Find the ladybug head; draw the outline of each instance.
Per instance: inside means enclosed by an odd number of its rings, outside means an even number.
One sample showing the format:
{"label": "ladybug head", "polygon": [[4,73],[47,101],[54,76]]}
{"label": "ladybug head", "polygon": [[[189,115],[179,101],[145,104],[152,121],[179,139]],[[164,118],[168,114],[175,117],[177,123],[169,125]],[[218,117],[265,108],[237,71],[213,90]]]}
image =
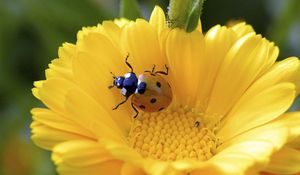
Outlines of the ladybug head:
{"label": "ladybug head", "polygon": [[121,91],[123,96],[128,97],[134,93],[135,93],[136,87],[137,89],[137,84],[138,80],[135,74],[136,73],[131,72],[129,73],[127,73],[123,76],[114,77],[113,85],[108,87],[111,88],[115,86],[119,89],[123,89]]}
{"label": "ladybug head", "polygon": [[113,83],[117,88],[122,89],[123,87],[123,83],[125,78],[123,76],[119,76],[115,78]]}

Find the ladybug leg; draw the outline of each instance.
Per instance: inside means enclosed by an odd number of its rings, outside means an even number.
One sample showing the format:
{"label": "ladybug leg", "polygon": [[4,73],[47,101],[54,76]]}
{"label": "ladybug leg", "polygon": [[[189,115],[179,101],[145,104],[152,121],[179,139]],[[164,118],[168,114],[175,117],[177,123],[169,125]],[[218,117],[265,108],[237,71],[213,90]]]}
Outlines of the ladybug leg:
{"label": "ladybug leg", "polygon": [[125,103],[128,99],[128,97],[126,97],[126,99],[121,102],[116,106],[111,110],[116,110],[119,106]]}
{"label": "ladybug leg", "polygon": [[133,69],[130,63],[127,61],[129,57],[129,52],[125,59],[125,62],[127,66],[131,69],[131,72],[133,72]]}
{"label": "ladybug leg", "polygon": [[134,107],[133,103],[131,103],[132,108],[133,108],[136,113],[133,117],[134,118],[136,118],[137,117],[139,113],[137,109]]}
{"label": "ladybug leg", "polygon": [[159,74],[168,75],[168,73],[169,69],[167,65],[165,65],[166,71],[167,72],[161,71],[157,71],[154,73]]}

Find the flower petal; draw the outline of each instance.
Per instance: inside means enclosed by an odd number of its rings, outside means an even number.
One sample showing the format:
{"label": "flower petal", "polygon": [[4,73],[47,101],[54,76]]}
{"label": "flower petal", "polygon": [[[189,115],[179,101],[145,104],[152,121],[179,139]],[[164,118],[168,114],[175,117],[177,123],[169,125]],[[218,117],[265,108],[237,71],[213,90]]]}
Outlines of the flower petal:
{"label": "flower petal", "polygon": [[300,62],[299,58],[297,58],[298,62],[299,65],[297,70],[294,75],[295,76],[289,77],[291,78],[290,81],[294,83],[296,86],[296,91],[298,96],[300,92]]}
{"label": "flower petal", "polygon": [[[205,41],[205,53],[204,60],[202,64],[206,66],[197,65],[204,71],[201,72],[205,72],[201,78],[200,76],[200,83],[201,81],[197,94],[199,102],[201,102],[204,109],[203,110],[207,107],[207,103],[214,84],[215,82],[216,77],[223,62],[225,56],[228,51],[232,46],[237,39],[235,32],[223,26],[224,27],[222,27],[218,25],[209,30],[206,34],[204,39]],[[215,51],[217,50],[218,52]]]}
{"label": "flower petal", "polygon": [[251,25],[246,24],[245,22],[240,22],[242,23],[239,23],[231,27],[236,34],[237,34],[238,38],[240,38],[250,33],[255,33],[255,32]]}
{"label": "flower petal", "polygon": [[288,109],[292,103],[295,97],[295,92],[293,83],[282,83],[266,89],[256,94],[245,94],[241,99],[234,107],[230,113],[225,120],[223,126],[220,130],[217,135],[224,141],[229,139],[236,135],[255,127],[259,126],[272,120],[278,117]]}
{"label": "flower petal", "polygon": [[250,140],[264,140],[269,142],[272,143],[275,150],[279,150],[288,140],[290,135],[289,134],[289,129],[283,124],[272,123],[274,122],[267,124],[266,124],[238,135],[228,140],[224,140],[220,146],[218,147],[217,152],[221,152],[225,149],[231,145],[237,144],[243,142]]}
{"label": "flower petal", "polygon": [[60,174],[65,175],[78,175],[87,174],[91,175],[106,174],[119,175],[123,162],[115,159],[98,143],[96,142],[80,140],[75,140],[60,144],[54,148],[52,158],[57,166],[58,166],[57,170]]}
{"label": "flower petal", "polygon": [[146,175],[146,173],[140,168],[128,163],[124,163],[122,167],[120,175]]}
{"label": "flower petal", "polygon": [[166,52],[168,60],[170,67],[170,75],[169,77],[171,86],[174,90],[174,94],[176,94],[177,100],[182,104],[188,105],[196,103],[196,97],[195,95],[198,89],[198,86],[201,86],[198,80],[205,75],[202,68],[206,66],[203,62],[204,42],[203,35],[199,31],[195,31],[190,33],[186,33],[185,31],[178,29],[174,29],[170,31],[170,32],[166,41]]}
{"label": "flower petal", "polygon": [[264,71],[266,67],[265,64],[269,58],[268,56],[269,46],[269,42],[266,40],[261,38],[261,36],[256,36],[252,34],[248,34],[237,41],[229,51],[226,55],[215,82],[216,82],[211,94],[206,113],[211,114],[216,114],[223,117],[238,100],[251,84],[256,78],[257,80],[259,74]]}
{"label": "flower petal", "polygon": [[[289,128],[289,142],[291,142],[287,145],[294,147],[292,148],[300,148],[300,140],[298,141],[299,136],[300,138],[300,112],[289,112],[291,113],[287,113],[279,117],[279,118],[272,122],[272,123],[277,124],[283,126],[285,126]],[[294,145],[295,144],[297,145]]]}
{"label": "flower petal", "polygon": [[70,140],[85,140],[89,138],[77,134],[64,131],[53,128],[45,125],[39,122],[35,121],[34,120],[32,124],[31,124],[32,134],[31,138],[34,142],[34,143],[40,147],[48,150],[52,150],[54,146],[55,146],[60,143]]}
{"label": "flower petal", "polygon": [[196,30],[202,33],[203,33],[202,30],[202,23],[200,18],[199,17],[198,24]]}
{"label": "flower petal", "polygon": [[270,163],[268,165],[264,171],[276,174],[292,174],[299,173],[300,171],[300,151],[292,148],[286,147],[284,147],[279,151],[273,155],[272,155]]}
{"label": "flower petal", "polygon": [[101,29],[102,29],[101,32],[103,34],[106,36],[107,36],[107,38],[111,40],[111,41],[115,46],[120,47],[120,39],[121,31],[122,31],[120,27],[118,25],[111,21],[104,21],[101,26],[100,24],[98,27]]}
{"label": "flower petal", "polygon": [[297,91],[298,96],[300,92],[300,65],[299,65],[297,73],[298,76],[296,76],[294,77],[294,81],[296,85]]}
{"label": "flower petal", "polygon": [[135,150],[130,147],[129,148],[129,144],[122,144],[114,142],[113,142],[110,140],[106,139],[102,142],[104,147],[115,157],[120,160],[122,160],[131,164],[133,165],[131,166],[143,167],[143,165],[148,166],[148,164],[145,164],[145,159]]}
{"label": "flower petal", "polygon": [[64,131],[69,133],[78,134],[78,135],[93,139],[96,139],[94,134],[92,133],[88,130],[71,120],[59,115],[52,111],[48,109],[39,108],[35,108],[31,110],[33,120],[38,122],[46,126],[50,127],[54,129],[60,130],[61,132]]}
{"label": "flower petal", "polygon": [[118,19],[114,19],[113,22],[120,27],[121,27],[121,28],[131,22],[129,21],[131,20],[129,20],[125,18],[116,18]]}
{"label": "flower petal", "polygon": [[120,51],[103,35],[98,33],[91,33],[83,38],[79,45],[81,45],[77,58],[73,61],[74,76],[77,83],[89,96],[93,98],[102,106],[103,106],[110,115],[120,127],[126,132],[129,130],[130,126],[131,119],[134,111],[131,108],[129,104],[124,104],[124,108],[123,106],[113,111],[112,108],[122,101],[122,96],[119,90],[115,88],[109,90],[108,86],[112,85],[113,78],[110,72],[114,73],[116,75],[122,75],[126,72],[128,72],[128,68],[126,67],[125,60],[121,55]]}
{"label": "flower petal", "polygon": [[[241,22],[231,27],[232,30],[236,33],[238,38],[240,38],[250,33],[255,33],[255,32],[251,25],[244,23],[246,22]],[[275,46],[273,42],[269,42],[269,48],[268,57],[270,57],[266,60],[265,67],[264,69],[266,70],[271,66],[273,65],[276,60],[279,54],[279,50],[277,46]],[[262,70],[261,74],[264,73]]]}
{"label": "flower petal", "polygon": [[298,75],[297,74],[297,70],[300,65],[300,63],[298,59],[294,57],[291,57],[279,62],[278,62],[261,77],[247,90],[247,94],[251,93],[251,95],[253,95],[258,93],[262,91],[268,87],[284,82],[290,82],[296,85],[297,82],[295,80]]}
{"label": "flower petal", "polygon": [[40,80],[42,81],[35,81],[34,84],[33,82],[34,88],[32,88],[32,93],[34,96],[35,97],[40,100],[41,100],[39,94],[39,90],[38,89],[42,87],[44,80]]}
{"label": "flower petal", "polygon": [[267,141],[261,140],[250,140],[234,144],[228,147],[217,154],[211,159],[209,161],[222,169],[229,174],[233,175],[236,174],[245,174],[255,170],[256,172],[263,168],[267,164],[269,160],[269,156],[275,151],[273,144]]}
{"label": "flower petal", "polygon": [[144,20],[138,18],[136,22],[132,22],[125,26],[121,35],[121,40],[122,46],[121,50],[124,55],[130,54],[128,60],[134,69],[137,74],[141,73],[152,68],[154,63],[157,67],[157,69],[163,69],[165,64],[166,64],[166,60],[161,52],[159,43],[158,36],[156,29],[150,24]]}
{"label": "flower petal", "polygon": [[259,77],[268,71],[274,64],[279,54],[279,48],[276,46],[275,46],[273,42],[269,42],[269,44],[268,59],[267,57],[265,64],[264,62],[263,72],[262,70],[258,76]]}
{"label": "flower petal", "polygon": [[72,61],[74,56],[76,52],[76,46],[72,44],[68,43],[64,43],[62,47],[60,47],[58,53],[59,57],[60,58],[52,60],[50,65],[49,63],[49,69],[46,70],[46,77],[47,79],[55,77],[60,78],[64,78],[70,80],[72,80],[72,68],[71,70],[72,65]]}
{"label": "flower petal", "polygon": [[65,79],[57,78],[52,78],[44,81],[43,82],[41,86],[37,88],[38,90],[38,94],[42,102],[49,108],[55,112],[69,118],[71,118],[71,116],[66,115],[66,112],[64,106],[65,96],[69,88],[75,87],[75,84]]}
{"label": "flower petal", "polygon": [[65,107],[66,109],[73,118],[79,123],[80,123],[97,135],[100,141],[107,139],[119,143],[126,144],[127,142],[125,141],[124,134],[121,130],[116,124],[104,108],[95,101],[85,93],[81,90],[77,88],[69,89],[67,96],[66,94]]}
{"label": "flower petal", "polygon": [[[238,109],[241,107],[240,103],[244,103],[244,106],[248,107],[248,100],[260,94],[268,88],[280,83],[285,82],[290,82],[296,84],[294,80],[297,75],[297,70],[299,66],[299,62],[300,63],[298,59],[292,57],[277,63],[260,78],[249,88],[231,112],[227,117],[227,118],[231,118],[231,117],[236,109],[240,110],[242,109]],[[246,115],[241,118],[250,117],[249,120],[256,121],[251,119],[251,115],[254,119],[261,118],[257,116],[253,117],[253,113],[257,114],[257,110],[248,110],[247,115]],[[219,133],[224,136],[226,134],[226,130]],[[239,115],[235,116],[233,116],[237,122]],[[229,127],[227,125],[227,132],[230,131]],[[234,130],[232,134],[238,134]],[[254,105],[255,103],[259,104],[257,102],[253,101]],[[286,98],[285,94],[281,94]],[[262,99],[266,100],[263,96]],[[269,94],[270,97],[273,94]],[[262,100],[258,100],[258,101],[262,102]],[[226,118],[225,120],[225,126],[226,124]],[[235,124],[237,124],[241,122],[240,120],[239,122]],[[233,119],[229,119],[227,120],[231,120]]]}
{"label": "flower petal", "polygon": [[[118,74],[122,73],[126,70],[127,70],[125,66],[125,56],[122,56],[119,49],[117,48],[107,36],[98,32],[89,32],[88,34],[79,41],[77,42],[78,48],[78,52],[81,53],[85,53],[90,56],[84,61],[93,63],[98,66],[102,69],[111,71]],[[79,57],[81,56],[77,56],[76,59]]]}
{"label": "flower petal", "polygon": [[82,39],[91,32],[98,30],[97,29],[97,27],[95,26],[91,26],[93,27],[83,27],[82,30],[80,30],[77,34],[77,41],[80,41]]}
{"label": "flower petal", "polygon": [[164,11],[158,6],[156,5],[154,8],[150,17],[149,23],[154,26],[154,27],[157,31],[159,34],[164,28],[168,27],[166,25],[166,19]]}
{"label": "flower petal", "polygon": [[[242,160],[238,161],[230,156],[226,162],[229,166],[234,166],[237,164],[241,164],[251,172],[254,170],[257,172],[263,169],[265,165],[267,165],[271,155],[281,149],[283,145],[287,142],[289,135],[289,129],[284,125],[279,125],[275,123],[270,123],[248,131],[235,137],[232,139],[222,143],[220,147],[218,148],[217,153],[214,157],[226,157],[226,149],[230,148],[245,142],[250,142],[254,141],[254,143],[252,146],[250,145],[240,149],[240,153],[237,153],[237,156],[240,156],[246,153],[246,155],[248,154],[251,159],[243,163],[242,164]],[[263,146],[255,143],[255,142],[262,142]],[[258,150],[263,152],[255,152]],[[268,144],[266,146],[264,142]],[[231,154],[229,151],[229,155]],[[248,173],[251,174],[253,173]]]}
{"label": "flower petal", "polygon": [[[67,98],[70,89],[79,89],[75,84],[64,79],[52,78],[51,79],[45,80],[42,86],[39,90],[39,95],[44,104],[45,104],[53,111],[59,115],[60,115],[71,121],[73,121],[87,130],[95,134],[91,129],[89,124],[95,120],[99,122],[101,121],[96,119],[98,118],[97,117],[92,119],[88,122],[85,117],[85,116],[74,117],[72,111],[71,112],[67,110],[65,104],[69,102]],[[78,94],[68,98],[78,97],[77,98],[76,100],[81,101],[78,103],[84,103],[85,98],[89,99],[89,97],[85,95],[83,96],[85,97],[79,96],[80,94]],[[97,112],[104,110],[103,107],[102,107],[97,110],[93,110]],[[76,110],[78,109],[82,109],[80,105]],[[103,113],[107,114],[107,112],[99,112],[103,114]],[[119,128],[115,130],[119,132]],[[123,130],[124,134],[127,132]],[[109,118],[109,115],[105,116]],[[77,111],[81,111],[83,110],[79,110]]]}
{"label": "flower petal", "polygon": [[178,174],[180,173],[185,174],[195,175],[212,174],[224,175],[227,173],[223,171],[219,168],[219,167],[208,161],[203,162],[197,161],[186,160],[182,160],[180,161],[176,161],[171,163],[173,168],[177,170]]}
{"label": "flower petal", "polygon": [[153,160],[147,160],[149,161],[145,162],[144,167],[146,170],[148,174],[155,175],[163,175],[168,174],[172,175],[176,175],[180,174],[173,168],[169,162]]}

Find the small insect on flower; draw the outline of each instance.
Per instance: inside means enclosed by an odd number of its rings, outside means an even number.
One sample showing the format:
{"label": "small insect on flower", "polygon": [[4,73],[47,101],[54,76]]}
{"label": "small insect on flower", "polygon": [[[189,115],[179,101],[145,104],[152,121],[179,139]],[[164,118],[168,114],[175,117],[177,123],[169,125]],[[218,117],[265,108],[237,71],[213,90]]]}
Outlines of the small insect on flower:
{"label": "small insect on flower", "polygon": [[143,111],[148,112],[155,112],[160,111],[168,107],[172,100],[172,91],[170,85],[160,74],[164,75],[168,75],[168,68],[165,64],[166,71],[155,71],[155,64],[151,71],[147,70],[145,71],[137,77],[133,70],[131,64],[127,61],[129,56],[128,54],[125,60],[126,65],[130,68],[131,71],[127,73],[123,76],[116,76],[111,72],[114,78],[113,85],[109,86],[109,88],[118,87],[116,88],[121,89],[121,94],[126,98],[112,109],[115,110],[121,105],[125,103],[132,94],[131,105],[133,109],[134,109],[136,113],[134,117],[135,119],[138,115],[138,111],[136,107]]}

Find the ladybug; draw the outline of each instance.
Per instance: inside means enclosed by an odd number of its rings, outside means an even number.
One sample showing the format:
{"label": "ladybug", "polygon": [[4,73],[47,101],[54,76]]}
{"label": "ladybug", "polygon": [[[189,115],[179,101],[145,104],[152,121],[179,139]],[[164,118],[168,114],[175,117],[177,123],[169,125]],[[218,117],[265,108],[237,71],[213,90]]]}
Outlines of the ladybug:
{"label": "ladybug", "polygon": [[121,90],[121,94],[126,98],[113,108],[115,111],[119,106],[123,104],[131,97],[131,105],[136,113],[134,117],[135,119],[139,113],[136,108],[146,112],[155,112],[160,111],[168,107],[172,100],[172,91],[170,85],[161,75],[168,75],[168,68],[165,64],[166,71],[155,71],[155,64],[151,71],[147,70],[145,71],[137,77],[133,70],[131,64],[127,61],[129,56],[128,54],[125,60],[126,65],[130,68],[131,71],[127,73],[123,76],[116,76],[111,72],[113,76],[113,85],[109,86],[109,89],[116,87]]}

